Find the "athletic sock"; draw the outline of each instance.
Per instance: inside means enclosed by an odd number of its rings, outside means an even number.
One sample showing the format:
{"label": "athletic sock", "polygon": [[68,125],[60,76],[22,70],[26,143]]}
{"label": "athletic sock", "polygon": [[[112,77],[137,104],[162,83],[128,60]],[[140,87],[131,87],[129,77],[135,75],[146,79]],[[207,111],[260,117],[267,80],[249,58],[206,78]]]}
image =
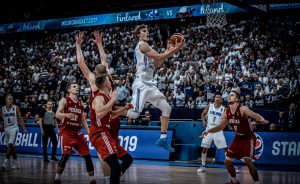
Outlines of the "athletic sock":
{"label": "athletic sock", "polygon": [[163,132],[165,133],[161,132],[160,138],[166,138],[167,136],[167,132]]}
{"label": "athletic sock", "polygon": [[201,154],[202,166],[205,166],[206,165],[207,153],[203,153]]}
{"label": "athletic sock", "polygon": [[61,174],[56,173],[55,178],[55,180],[59,180],[61,178]]}

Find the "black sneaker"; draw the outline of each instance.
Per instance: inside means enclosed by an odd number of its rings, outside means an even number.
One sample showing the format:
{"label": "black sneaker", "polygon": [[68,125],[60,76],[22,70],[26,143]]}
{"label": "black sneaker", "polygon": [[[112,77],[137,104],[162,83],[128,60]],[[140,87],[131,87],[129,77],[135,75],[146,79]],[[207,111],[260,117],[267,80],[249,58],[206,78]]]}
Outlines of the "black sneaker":
{"label": "black sneaker", "polygon": [[51,160],[54,161],[58,161],[60,160],[55,157],[52,157]]}
{"label": "black sneaker", "polygon": [[44,162],[46,163],[50,163],[49,162],[48,158],[44,158]]}

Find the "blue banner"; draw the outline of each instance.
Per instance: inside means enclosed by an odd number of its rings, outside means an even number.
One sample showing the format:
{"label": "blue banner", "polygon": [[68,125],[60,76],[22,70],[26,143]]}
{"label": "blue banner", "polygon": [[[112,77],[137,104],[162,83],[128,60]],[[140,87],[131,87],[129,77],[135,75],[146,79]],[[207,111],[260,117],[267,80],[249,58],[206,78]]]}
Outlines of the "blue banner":
{"label": "blue banner", "polygon": [[4,24],[0,25],[0,33],[22,32],[35,31],[57,29],[61,29],[78,27],[82,27],[102,25],[111,24],[132,22],[156,20],[171,19],[189,17],[205,16],[208,13],[224,13],[228,14],[230,13],[245,12],[245,10],[232,5],[227,3],[216,3],[213,5],[198,5],[175,7],[163,8],[135,11],[104,14],[86,16],[67,18],[46,20],[27,22]]}
{"label": "blue banner", "polygon": [[[152,159],[169,160],[170,153],[164,149],[157,146],[155,144],[160,135],[160,129],[121,129],[119,133],[119,137],[120,145],[131,154],[135,158],[148,159]],[[18,153],[38,153],[42,154],[42,144],[40,131],[40,127],[28,127],[27,129],[29,133],[25,135],[22,133],[22,129],[20,127],[20,131],[17,136],[16,141],[16,149]],[[0,131],[0,152],[4,153],[7,149],[5,139],[5,133]],[[88,135],[83,131],[85,137],[89,146],[91,155],[97,157],[97,153],[96,151],[89,141]],[[171,140],[173,135],[173,130],[168,130],[167,134],[168,138],[168,143],[171,144]],[[61,146],[58,134],[58,144],[57,155],[61,154]],[[51,153],[51,143],[47,143],[49,144],[48,153]],[[74,155],[78,155],[75,151]]]}
{"label": "blue banner", "polygon": [[[254,163],[263,164],[274,164],[279,165],[277,164],[288,165],[300,165],[300,134],[291,132],[287,133],[288,132],[257,132],[256,134],[257,138],[256,147],[255,146],[256,151],[255,155],[257,159]],[[234,137],[235,136],[233,132],[224,131],[225,138],[229,147]],[[224,162],[224,150],[217,150],[215,158],[216,162]]]}
{"label": "blue banner", "polygon": [[270,4],[269,6],[269,10],[273,11],[274,10],[285,10],[294,9],[298,9],[300,8],[300,4],[299,2],[297,3],[286,3]]}

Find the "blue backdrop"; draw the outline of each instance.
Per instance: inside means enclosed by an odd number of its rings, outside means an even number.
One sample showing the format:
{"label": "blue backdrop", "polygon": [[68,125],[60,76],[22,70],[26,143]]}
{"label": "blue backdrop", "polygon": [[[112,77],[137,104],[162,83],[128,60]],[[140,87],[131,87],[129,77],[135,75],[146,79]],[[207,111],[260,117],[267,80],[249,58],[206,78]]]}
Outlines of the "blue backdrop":
{"label": "blue backdrop", "polygon": [[[289,132],[290,133],[282,132],[256,132],[258,139],[256,143],[256,156],[260,158],[254,162],[261,164],[273,164],[296,165],[300,165],[300,136],[299,132],[295,133]],[[234,133],[232,132],[224,131],[226,141],[229,147],[234,137]],[[223,150],[217,150],[215,158],[216,162],[224,162],[224,154]]]}
{"label": "blue backdrop", "polygon": [[[119,135],[120,145],[126,149],[134,158],[151,159],[156,159],[169,160],[170,153],[164,149],[157,146],[155,144],[160,135],[160,129],[121,129]],[[16,140],[16,146],[17,152],[22,153],[42,153],[42,144],[40,130],[39,126],[27,127],[29,133],[26,135],[22,133],[22,127],[19,132]],[[0,152],[6,152],[5,134],[4,132],[0,132]],[[88,135],[83,131],[91,152],[91,156],[97,156],[96,151],[89,141]],[[168,138],[168,143],[171,144],[173,134],[173,130],[168,130],[167,134]],[[61,146],[59,140],[58,146],[57,153],[61,155]],[[48,148],[48,153],[51,153],[51,142]],[[75,151],[74,155],[78,155]]]}

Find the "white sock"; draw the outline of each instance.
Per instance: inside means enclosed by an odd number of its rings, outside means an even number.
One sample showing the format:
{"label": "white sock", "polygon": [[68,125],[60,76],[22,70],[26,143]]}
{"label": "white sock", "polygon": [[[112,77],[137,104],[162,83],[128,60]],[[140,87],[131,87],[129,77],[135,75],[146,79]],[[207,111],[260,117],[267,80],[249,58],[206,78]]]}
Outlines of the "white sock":
{"label": "white sock", "polygon": [[57,180],[61,178],[61,174],[56,173],[55,178],[55,180]]}
{"label": "white sock", "polygon": [[259,184],[259,181],[255,181],[254,184]]}
{"label": "white sock", "polygon": [[110,183],[110,176],[105,176],[105,183],[108,184]]}
{"label": "white sock", "polygon": [[165,133],[163,134],[162,135],[161,133],[160,138],[166,138],[167,136],[167,134]]}
{"label": "white sock", "polygon": [[202,165],[205,166],[206,165],[207,153],[202,153],[201,155]]}
{"label": "white sock", "polygon": [[7,157],[6,159],[5,157],[4,162],[7,163],[8,161]]}
{"label": "white sock", "polygon": [[230,176],[231,179],[233,183],[237,183],[238,181],[236,177],[234,177]]}
{"label": "white sock", "polygon": [[93,181],[95,179],[94,175],[90,176],[89,177],[89,181]]}

